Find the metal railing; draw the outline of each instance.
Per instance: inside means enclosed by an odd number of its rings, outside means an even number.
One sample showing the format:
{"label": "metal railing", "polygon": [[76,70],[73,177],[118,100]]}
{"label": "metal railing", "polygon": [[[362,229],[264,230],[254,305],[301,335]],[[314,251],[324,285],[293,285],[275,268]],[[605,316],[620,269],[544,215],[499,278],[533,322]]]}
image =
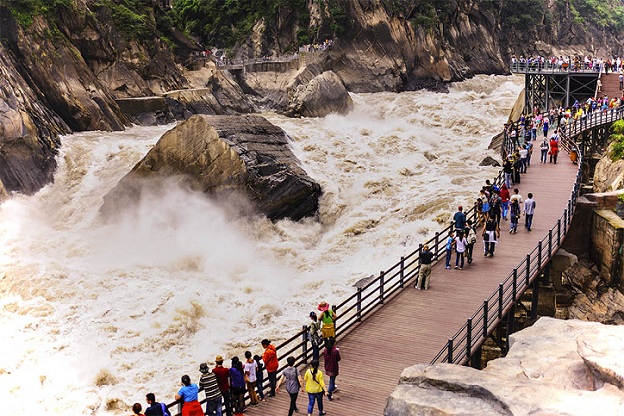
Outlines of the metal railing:
{"label": "metal railing", "polygon": [[[535,277],[556,251],[567,233],[575,207],[580,185],[581,161],[568,205],[563,214],[549,233],[527,257],[515,268],[509,276],[489,298],[485,300],[483,305],[449,341],[432,362],[464,363],[471,354],[473,350],[481,344]],[[446,247],[445,239],[449,231],[454,230],[454,223],[450,222],[448,226],[435,233],[434,237],[421,244],[418,249],[401,258],[396,264],[374,276],[347,298],[332,308],[340,317],[335,324],[337,339],[343,336],[364,318],[397,294],[417,277],[420,269],[419,258],[423,246],[427,244],[434,255],[434,261],[444,258]],[[276,346],[280,363],[279,372],[286,368],[286,358],[292,355],[295,359],[295,366],[306,364],[312,354],[307,325],[303,325],[301,330],[288,339]],[[602,114],[593,114],[585,124],[573,123],[562,126],[563,141],[568,144],[561,147],[576,149],[576,144],[570,139],[587,128],[614,121],[623,116],[622,108],[612,113]],[[476,205],[466,212],[466,217],[476,224],[480,223]],[[493,184],[502,185],[504,176],[502,169],[493,180]],[[504,148],[508,147],[510,138],[505,133]],[[171,408],[180,402],[176,401],[166,405]],[[268,386],[268,380],[261,387],[264,391]]]}
{"label": "metal railing", "polygon": [[574,139],[584,130],[621,119],[624,112],[619,108],[612,111],[595,113],[588,116],[589,120],[567,124],[560,127],[560,139],[561,147],[569,151],[576,151],[579,158],[577,173],[567,205],[558,221],[548,232],[547,236],[540,240],[537,245],[520,263],[488,298],[484,301],[482,305],[466,322],[446,344],[431,362],[431,364],[442,363],[466,364],[476,349],[481,345],[507,314],[523,293],[527,290],[559,248],[569,229],[576,205],[581,183],[583,155]]}
{"label": "metal railing", "polygon": [[589,73],[598,74],[600,71],[600,65],[590,67],[583,62],[581,63],[555,63],[547,62],[528,61],[524,62],[510,62],[510,71],[513,73],[523,74],[530,73]]}

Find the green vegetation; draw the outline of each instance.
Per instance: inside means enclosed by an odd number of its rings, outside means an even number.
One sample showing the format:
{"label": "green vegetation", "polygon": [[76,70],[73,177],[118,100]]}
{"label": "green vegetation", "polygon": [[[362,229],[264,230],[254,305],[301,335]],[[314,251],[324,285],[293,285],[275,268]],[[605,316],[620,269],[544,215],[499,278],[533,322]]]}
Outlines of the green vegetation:
{"label": "green vegetation", "polygon": [[544,17],[547,13],[546,2],[542,0],[502,0],[501,10],[502,22],[503,26],[520,30],[526,30],[526,28],[532,28],[542,26],[544,23]]}
{"label": "green vegetation", "polygon": [[26,28],[30,27],[32,24],[35,16],[44,16],[52,21],[58,14],[60,9],[69,9],[73,7],[73,0],[5,0],[5,6],[20,25]]}
{"label": "green vegetation", "polygon": [[591,24],[603,29],[607,29],[616,32],[624,29],[624,6],[620,0],[570,0],[566,2],[565,0],[558,0],[558,4],[565,7],[567,2],[576,23],[583,24]]}
{"label": "green vegetation", "polygon": [[610,157],[612,161],[624,159],[624,120],[617,120],[611,127],[611,132],[610,139],[611,143],[610,148]]}

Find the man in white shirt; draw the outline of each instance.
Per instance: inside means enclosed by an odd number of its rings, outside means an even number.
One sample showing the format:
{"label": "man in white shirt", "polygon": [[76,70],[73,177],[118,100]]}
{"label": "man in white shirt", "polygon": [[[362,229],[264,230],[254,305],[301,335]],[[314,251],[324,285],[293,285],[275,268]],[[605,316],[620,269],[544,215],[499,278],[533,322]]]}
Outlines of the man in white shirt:
{"label": "man in white shirt", "polygon": [[533,198],[533,194],[532,193],[528,193],[528,198],[524,203],[525,222],[525,226],[529,232],[531,229],[533,219],[534,211],[536,206],[536,202]]}

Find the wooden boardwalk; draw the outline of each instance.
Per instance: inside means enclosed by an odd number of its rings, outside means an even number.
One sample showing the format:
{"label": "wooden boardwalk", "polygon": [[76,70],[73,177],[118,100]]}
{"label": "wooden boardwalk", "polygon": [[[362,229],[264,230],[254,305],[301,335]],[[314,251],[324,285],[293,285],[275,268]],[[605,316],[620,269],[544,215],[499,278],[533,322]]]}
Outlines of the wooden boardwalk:
{"label": "wooden boardwalk", "polygon": [[[337,384],[339,388],[334,401],[323,400],[327,416],[378,416],[383,414],[387,399],[397,385],[402,369],[414,364],[429,363],[466,321],[497,288],[499,283],[505,279],[557,222],[567,205],[575,179],[577,165],[572,164],[565,152],[560,152],[558,164],[539,164],[539,138],[533,152],[532,164],[517,186],[524,200],[529,192],[533,193],[536,207],[532,231],[528,232],[524,227],[524,216],[520,222],[517,234],[509,234],[509,222],[501,220],[501,238],[493,257],[483,258],[483,245],[480,238],[475,246],[473,263],[462,270],[444,270],[444,258],[433,266],[430,290],[421,292],[413,288],[413,280],[405,289],[347,333],[340,336],[338,343],[342,357]],[[288,415],[289,395],[283,390],[275,397],[245,412],[250,416],[271,416]],[[307,393],[300,393],[298,400],[299,414],[307,414]]]}

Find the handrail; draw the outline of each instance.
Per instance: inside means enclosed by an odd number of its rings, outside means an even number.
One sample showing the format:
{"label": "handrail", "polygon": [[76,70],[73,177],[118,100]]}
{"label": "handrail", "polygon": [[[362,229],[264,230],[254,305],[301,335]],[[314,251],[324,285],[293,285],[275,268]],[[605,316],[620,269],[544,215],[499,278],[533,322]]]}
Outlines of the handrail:
{"label": "handrail", "polygon": [[[413,278],[417,277],[420,269],[419,258],[423,245],[429,245],[436,261],[444,256],[445,250],[444,238],[455,225],[451,223],[406,256],[401,257],[400,261],[378,275],[354,293],[332,308],[341,316],[336,323],[336,339],[343,336],[376,308],[400,292]],[[509,300],[517,298],[527,287],[518,285],[517,279],[511,282],[512,274],[500,286],[498,291],[493,294],[485,302],[490,305],[497,304],[497,313],[499,318],[489,315],[491,309],[487,307],[482,311],[477,311],[469,321],[483,326],[472,327],[471,333],[475,334],[475,328],[481,328],[481,334],[491,331],[510,307]],[[566,221],[559,221],[558,226],[550,230],[548,244],[544,246],[545,240],[540,241],[539,257],[535,258],[535,248],[528,257],[530,267],[534,267],[533,262],[544,265],[559,246],[569,227],[580,187],[581,159],[571,198],[562,218]],[[303,325],[300,331],[276,347],[281,364],[278,373],[285,368],[285,359],[296,351],[300,351],[295,357],[295,366],[306,364],[312,353],[309,343],[309,326]],[[465,332],[467,328],[466,324],[454,336],[432,362],[438,362],[448,352],[443,361],[457,363],[455,351],[465,355],[466,347],[469,351],[482,343],[487,335],[479,338],[475,344],[475,337],[468,337]],[[588,122],[581,128],[580,124],[572,123],[562,127],[566,140],[577,135],[585,129],[621,118],[623,112],[621,108],[604,115],[594,114]],[[475,205],[465,213],[467,218],[478,224],[479,218]],[[503,183],[503,170],[493,179],[493,184],[499,185]],[[515,270],[520,276],[526,267],[523,261]],[[510,138],[505,134],[504,148],[508,147]],[[176,401],[166,405],[169,409],[180,402]],[[531,272],[528,280],[533,281],[535,273]],[[456,340],[461,337],[463,341],[455,345]],[[268,388],[268,383],[264,383],[262,390]],[[570,146],[577,147],[572,141]],[[484,320],[483,325],[478,320]]]}
{"label": "handrail", "polygon": [[568,203],[561,216],[547,234],[511,273],[483,303],[481,307],[477,310],[445,345],[430,363],[444,363],[465,364],[470,358],[475,349],[479,347],[502,320],[519,298],[530,286],[557,251],[568,232],[576,206],[581,183],[582,166],[584,154],[577,144],[575,139],[585,130],[623,118],[624,111],[621,107],[607,112],[600,111],[592,114],[590,119],[583,122],[576,121],[560,127],[560,141],[562,148],[576,151],[579,158],[576,176]]}
{"label": "handrail", "polygon": [[543,73],[563,74],[566,73],[585,73],[596,74],[600,73],[600,65],[590,68],[586,67],[584,63],[577,64],[573,63],[562,63],[561,65],[557,63],[530,61],[524,62],[510,62],[510,72],[520,74]]}

